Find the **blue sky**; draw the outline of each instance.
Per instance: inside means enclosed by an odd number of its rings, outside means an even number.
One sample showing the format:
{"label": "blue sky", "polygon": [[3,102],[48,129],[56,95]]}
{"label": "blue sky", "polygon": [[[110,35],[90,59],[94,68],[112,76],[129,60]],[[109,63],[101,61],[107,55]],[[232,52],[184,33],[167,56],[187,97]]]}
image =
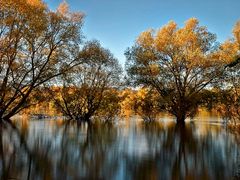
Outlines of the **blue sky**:
{"label": "blue sky", "polygon": [[[217,34],[218,40],[221,42],[230,37],[232,29],[237,20],[240,20],[240,0],[66,0],[72,11],[83,11],[86,15],[83,30],[84,34],[88,40],[95,39],[99,40],[104,48],[108,48],[123,65],[125,61],[124,51],[133,44],[137,36],[143,31],[150,28],[156,29],[161,27],[171,20],[177,22],[179,26],[183,26],[184,22],[191,17],[195,17],[199,19],[201,25],[207,26],[210,31]],[[45,0],[51,10],[55,10],[62,0]]]}

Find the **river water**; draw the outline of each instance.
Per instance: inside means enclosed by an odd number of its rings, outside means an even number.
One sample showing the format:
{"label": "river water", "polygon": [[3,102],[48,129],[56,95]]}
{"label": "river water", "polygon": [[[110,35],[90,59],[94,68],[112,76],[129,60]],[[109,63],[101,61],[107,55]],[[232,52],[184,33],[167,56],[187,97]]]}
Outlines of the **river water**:
{"label": "river water", "polygon": [[83,125],[80,126],[74,123],[65,123],[59,120],[17,120],[14,127],[6,124],[1,126],[0,153],[0,171],[1,179],[31,179],[35,180],[46,179],[54,179],[58,180],[65,179],[114,179],[118,180],[133,179],[161,179],[165,180],[170,179],[239,179],[240,158],[239,137],[230,132],[223,124],[209,121],[189,123],[181,127],[176,126],[174,122],[169,121],[150,123],[144,123],[136,118],[132,118],[127,120],[120,120],[116,123],[110,124],[95,124],[90,127]]}

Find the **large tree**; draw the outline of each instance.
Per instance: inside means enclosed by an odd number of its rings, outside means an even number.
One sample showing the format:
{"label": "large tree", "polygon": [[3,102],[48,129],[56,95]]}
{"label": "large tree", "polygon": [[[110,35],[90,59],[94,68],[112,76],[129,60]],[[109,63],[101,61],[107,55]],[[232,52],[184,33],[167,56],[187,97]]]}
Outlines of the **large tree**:
{"label": "large tree", "polygon": [[44,83],[61,74],[64,73],[77,64],[79,57],[79,45],[81,38],[82,13],[72,13],[68,11],[68,7],[66,3],[61,4],[56,12],[51,12],[41,0],[23,0],[19,1],[15,0],[0,0],[0,119],[4,119],[7,120],[29,105],[29,95]]}
{"label": "large tree", "polygon": [[233,30],[233,38],[229,39],[222,44],[220,49],[219,54],[220,59],[233,59],[233,61],[227,64],[225,67],[224,75],[222,79],[221,83],[218,84],[218,101],[215,108],[217,109],[224,118],[231,120],[235,123],[239,123],[240,119],[240,21],[238,21],[234,27]]}
{"label": "large tree", "polygon": [[[109,50],[105,49],[96,41],[87,42],[82,49],[80,54],[81,60],[81,66],[77,66],[70,71],[72,72],[62,76],[58,79],[59,88],[53,89],[49,92],[53,95],[52,96],[55,101],[56,107],[61,111],[63,115],[69,119],[76,120],[80,122],[90,122],[93,116],[101,116],[100,118],[104,116],[108,119],[112,116],[117,114],[118,108],[118,102],[119,98],[116,90],[120,84],[120,80],[121,68],[117,61],[110,52]],[[60,86],[59,82],[62,82]]]}
{"label": "large tree", "polygon": [[216,82],[218,78],[222,75],[223,69],[228,60],[219,58],[218,48],[215,35],[209,32],[206,27],[200,26],[198,20],[194,18],[192,18],[185,22],[185,26],[181,28],[177,27],[176,23],[172,21],[155,32],[154,30],[149,30],[140,34],[134,46],[128,49],[126,53],[127,58],[126,67],[130,81],[135,85],[142,85],[156,89],[162,99],[161,103],[163,108],[176,117],[177,123],[183,123],[187,117],[191,117],[195,115],[198,107],[201,103],[201,93],[204,88],[209,88],[212,83]]}

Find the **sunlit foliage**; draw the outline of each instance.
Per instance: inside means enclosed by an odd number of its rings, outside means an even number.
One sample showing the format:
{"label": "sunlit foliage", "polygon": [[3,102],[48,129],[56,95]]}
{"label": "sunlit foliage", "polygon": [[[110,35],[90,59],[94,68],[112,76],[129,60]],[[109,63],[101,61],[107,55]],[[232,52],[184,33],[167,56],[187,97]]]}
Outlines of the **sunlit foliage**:
{"label": "sunlit foliage", "polygon": [[53,12],[48,9],[46,4],[39,0],[1,0],[0,3],[0,119],[4,119],[7,120],[31,104],[29,97],[36,89],[55,77],[67,71],[72,67],[76,65],[76,61],[79,55],[79,45],[81,41],[81,30],[83,15],[82,13],[70,13],[66,6],[65,11],[61,10],[64,5],[60,5],[58,12]]}
{"label": "sunlit foliage", "polygon": [[55,101],[56,107],[69,119],[74,119],[74,120],[90,122],[93,117],[97,117],[101,118],[110,119],[117,115],[119,110],[118,101],[118,94],[115,89],[117,89],[120,84],[120,78],[121,68],[117,61],[109,51],[101,47],[98,42],[93,41],[86,44],[81,51],[79,56],[81,65],[76,67],[72,69],[70,73],[64,74],[57,82],[62,84],[59,92],[50,92]]}
{"label": "sunlit foliage", "polygon": [[226,58],[234,59],[234,61],[230,62],[225,68],[224,76],[223,76],[222,80],[218,82],[219,90],[219,100],[216,105],[216,108],[222,117],[227,120],[234,123],[235,125],[240,122],[240,21],[238,21],[234,27],[233,30],[233,38],[230,39],[223,43],[223,44],[220,49],[220,57],[228,59]]}
{"label": "sunlit foliage", "polygon": [[183,122],[188,117],[193,117],[196,113],[198,108],[201,103],[201,93],[203,89],[210,88],[211,84],[216,83],[223,73],[225,65],[231,62],[236,53],[235,45],[227,42],[220,47],[228,52],[219,51],[219,47],[216,41],[215,35],[209,32],[205,26],[200,26],[198,20],[193,17],[185,22],[185,26],[181,28],[177,27],[176,23],[172,21],[158,30],[149,30],[142,33],[140,35],[137,39],[135,45],[127,50],[126,53],[127,61],[126,66],[130,82],[135,85],[141,85],[155,89],[162,98],[164,103],[165,110],[172,114],[177,118],[177,122]]}

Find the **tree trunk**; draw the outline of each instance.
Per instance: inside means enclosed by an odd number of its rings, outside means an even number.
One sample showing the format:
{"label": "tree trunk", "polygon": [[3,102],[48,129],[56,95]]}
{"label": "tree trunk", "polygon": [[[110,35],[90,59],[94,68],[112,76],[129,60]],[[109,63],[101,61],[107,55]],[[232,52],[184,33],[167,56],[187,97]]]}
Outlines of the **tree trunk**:
{"label": "tree trunk", "polygon": [[176,116],[177,120],[176,118],[177,124],[182,125],[184,125],[185,124],[186,114],[185,112],[181,112],[177,114],[179,115]]}
{"label": "tree trunk", "polygon": [[90,114],[86,114],[82,116],[78,116],[73,119],[77,120],[77,122],[82,123],[82,122],[85,123],[89,123],[87,124],[91,123],[91,118],[90,120],[91,115]]}

